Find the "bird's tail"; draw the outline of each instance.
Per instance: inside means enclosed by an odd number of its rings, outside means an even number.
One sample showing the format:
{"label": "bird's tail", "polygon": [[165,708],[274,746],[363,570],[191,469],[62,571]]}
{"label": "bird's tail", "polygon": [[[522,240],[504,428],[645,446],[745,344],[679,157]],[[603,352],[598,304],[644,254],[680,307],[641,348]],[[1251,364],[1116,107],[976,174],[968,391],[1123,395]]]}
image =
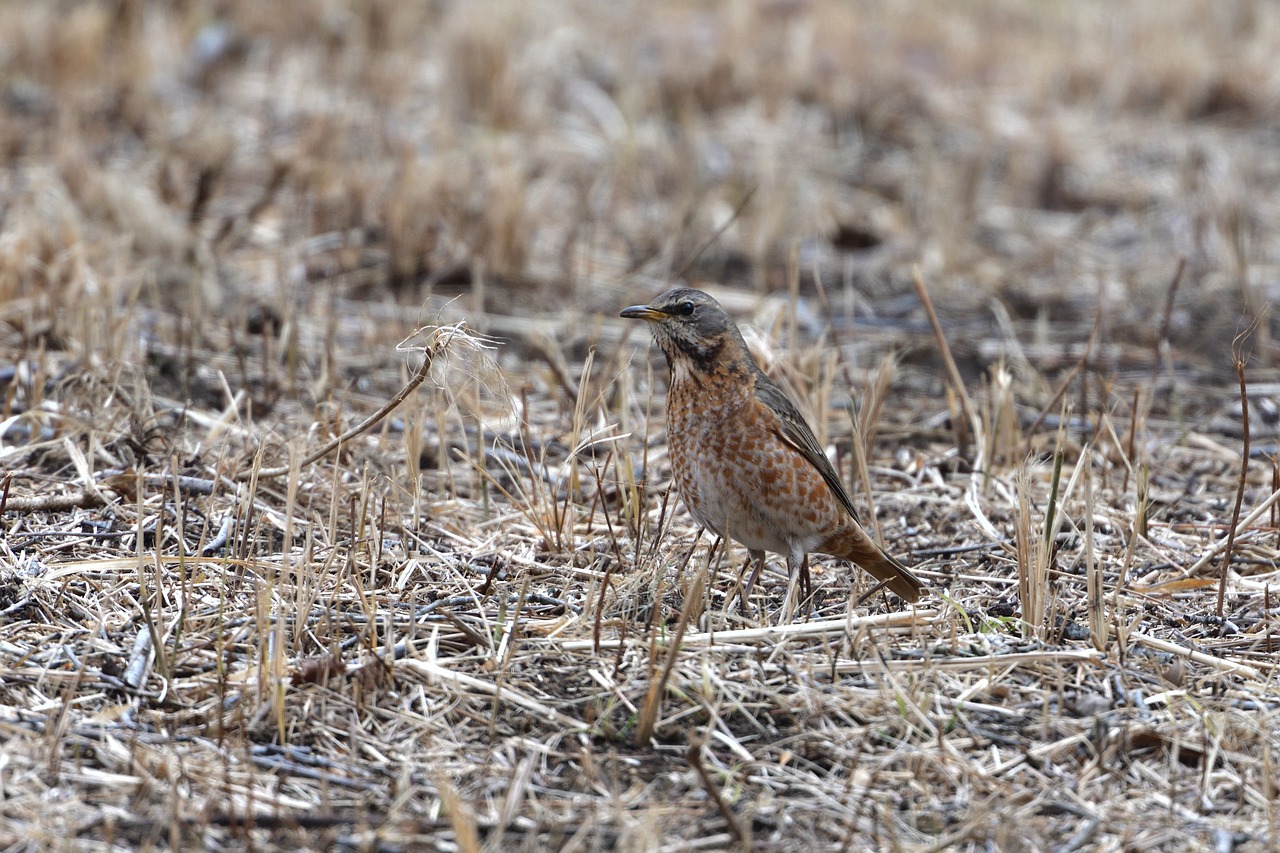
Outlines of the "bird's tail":
{"label": "bird's tail", "polygon": [[854,528],[843,532],[837,541],[825,543],[817,549],[854,563],[880,581],[891,591],[908,602],[917,602],[926,590],[924,582],[902,563],[884,551],[862,529]]}

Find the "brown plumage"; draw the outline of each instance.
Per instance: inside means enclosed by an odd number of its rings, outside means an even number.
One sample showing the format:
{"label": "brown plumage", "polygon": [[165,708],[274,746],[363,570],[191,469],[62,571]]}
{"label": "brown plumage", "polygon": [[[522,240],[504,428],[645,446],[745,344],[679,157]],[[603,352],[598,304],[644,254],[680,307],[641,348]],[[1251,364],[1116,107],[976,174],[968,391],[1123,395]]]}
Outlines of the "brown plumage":
{"label": "brown plumage", "polygon": [[620,313],[623,318],[647,320],[671,370],[667,402],[668,442],[674,482],[689,511],[705,528],[744,544],[757,564],[743,591],[744,606],[768,551],[784,554],[793,579],[798,568],[805,577],[809,552],[821,552],[856,563],[905,600],[915,602],[926,588],[910,570],[884,551],[862,529],[849,496],[806,421],[782,390],[764,374],[748,350],[736,324],[713,298],[700,291],[678,287],[659,296],[648,306],[631,306]]}

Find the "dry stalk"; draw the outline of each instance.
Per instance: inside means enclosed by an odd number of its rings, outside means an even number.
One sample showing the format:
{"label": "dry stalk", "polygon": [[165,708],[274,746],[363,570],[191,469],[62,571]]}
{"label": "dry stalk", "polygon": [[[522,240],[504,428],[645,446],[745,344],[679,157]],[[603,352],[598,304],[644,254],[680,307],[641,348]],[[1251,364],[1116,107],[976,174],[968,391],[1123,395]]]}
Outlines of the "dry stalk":
{"label": "dry stalk", "polygon": [[749,834],[731,807],[725,800],[721,791],[709,774],[703,761],[704,744],[691,742],[686,750],[685,757],[689,764],[695,771],[703,788],[716,806],[742,851],[750,851],[752,847]]}
{"label": "dry stalk", "polygon": [[1100,328],[1103,308],[1099,305],[1089,337],[1080,359],[1076,362],[1059,383],[1054,392],[1025,432],[1026,436],[1033,436],[1039,429],[1050,412],[1059,407],[1060,402],[1068,389],[1074,381],[1087,367]]}
{"label": "dry stalk", "polygon": [[565,396],[565,400],[574,406],[579,398],[582,385],[572,379],[569,373],[569,368],[561,348],[553,337],[544,331],[538,330],[528,336],[526,342],[530,349],[545,362]]}
{"label": "dry stalk", "polygon": [[1268,655],[1273,655],[1275,651],[1274,644],[1273,628],[1270,621],[1270,617],[1272,610],[1271,585],[1267,583],[1264,587],[1264,598],[1263,607],[1264,621],[1263,619],[1266,642],[1266,651]]}
{"label": "dry stalk", "polygon": [[28,498],[20,497],[11,497],[3,503],[5,511],[20,513],[46,513],[63,512],[74,509],[88,509],[105,506],[111,499],[98,488],[87,488],[71,493],[37,496]]}
{"label": "dry stalk", "polygon": [[[138,599],[144,624],[149,636],[149,651],[163,679],[168,682],[169,672],[164,652],[163,637],[154,605],[163,586],[160,562],[155,560],[153,577],[154,583],[148,581],[145,567],[148,560],[145,548],[146,533],[144,523],[147,516],[143,499],[144,492],[139,481],[136,493],[136,516],[135,545],[137,562],[136,566],[140,592]],[[153,531],[156,541],[160,540],[159,520],[157,519],[157,528]],[[139,687],[142,682],[141,677],[137,683]]]}
{"label": "dry stalk", "polygon": [[1060,441],[1054,453],[1054,457],[1050,491],[1043,533],[1043,547],[1046,554],[1052,553],[1058,520],[1058,502],[1061,471],[1065,453]]}
{"label": "dry stalk", "polygon": [[984,472],[994,472],[996,464],[1008,464],[1013,461],[1014,448],[1021,446],[1012,380],[1012,375],[1001,360],[990,371],[991,392],[988,407],[988,426],[986,430],[988,440],[984,443],[983,456],[979,464]]}
{"label": "dry stalk", "polygon": [[869,527],[869,532],[877,543],[884,544],[883,535],[877,514],[874,510],[873,494],[868,462],[869,443],[854,412],[850,409],[850,419],[852,432],[851,443],[853,454],[853,461],[860,488],[867,499],[868,511],[862,520],[863,524]]}
{"label": "dry stalk", "polygon": [[1090,649],[1047,649],[1033,652],[947,657],[936,656],[926,660],[839,660],[830,668],[835,674],[890,672],[920,672],[941,671],[958,672],[971,671],[976,672],[1007,671],[1022,667],[1047,671],[1051,667],[1067,663],[1089,663],[1100,667],[1105,666],[1105,659],[1098,651]]}
{"label": "dry stalk", "polygon": [[855,415],[851,409],[850,416],[853,433],[851,441],[859,484],[866,497],[869,509],[866,522],[870,524],[873,538],[880,543],[884,542],[877,514],[873,511],[874,502],[869,467],[870,454],[883,411],[883,406],[897,369],[897,359],[892,355],[886,355],[880,362],[870,385],[864,390],[861,407]]}
{"label": "dry stalk", "polygon": [[1027,470],[1025,465],[1018,474],[1017,504],[1015,514],[1016,561],[1018,585],[1018,594],[1025,630],[1038,630],[1043,621],[1043,611],[1044,581],[1047,573],[1041,569],[1048,564],[1043,557],[1043,540],[1039,537],[1033,537],[1033,525],[1030,490]]}
{"label": "dry stalk", "polygon": [[1085,513],[1086,602],[1089,618],[1090,635],[1095,648],[1101,651],[1105,650],[1109,639],[1110,624],[1106,613],[1103,562],[1099,559],[1096,551],[1094,518],[1097,511],[1094,492],[1092,464],[1084,472],[1085,500],[1086,504]]}
{"label": "dry stalk", "polygon": [[1151,471],[1148,460],[1144,458],[1139,467],[1135,483],[1136,495],[1136,504],[1134,529],[1135,537],[1148,538],[1148,526],[1151,512],[1150,489],[1150,475]]}
{"label": "dry stalk", "polygon": [[1242,448],[1240,470],[1232,516],[1222,560],[1216,604],[1216,615],[1221,617],[1223,613],[1227,582],[1248,473],[1250,454],[1250,436],[1249,409],[1245,373],[1245,368],[1248,357],[1242,353],[1242,346],[1253,327],[1239,334],[1233,343],[1233,363],[1238,381],[1241,406]]}
{"label": "dry stalk", "polygon": [[[1280,453],[1271,454],[1270,460],[1271,464],[1271,490],[1274,492],[1280,490]],[[1277,516],[1277,509],[1273,506],[1270,516],[1270,526],[1276,533],[1276,544],[1273,546],[1280,550],[1280,520]]]}
{"label": "dry stalk", "polygon": [[1132,640],[1154,650],[1176,655],[1219,671],[1228,672],[1247,679],[1260,680],[1264,678],[1260,670],[1250,666],[1231,661],[1173,643],[1139,631],[1128,631],[1125,640]]}
{"label": "dry stalk", "polygon": [[[849,415],[852,427],[851,444],[858,482],[870,507],[875,505],[868,467],[888,392],[896,376],[898,359],[895,353],[887,353],[881,358],[871,384],[863,390],[858,407],[849,407]],[[846,358],[840,327],[829,322],[832,337],[836,344],[833,355],[852,389],[853,383],[850,367]],[[824,313],[828,318],[832,317],[832,307],[820,274],[815,265],[812,276],[812,282]],[[871,534],[876,541],[883,544],[883,536],[876,513],[869,510],[867,522],[872,526]],[[823,388],[826,398],[830,399],[830,388]],[[834,381],[834,371],[826,371],[829,378]]]}
{"label": "dry stalk", "polygon": [[1130,473],[1136,468],[1135,453],[1135,440],[1140,419],[1139,413],[1140,389],[1135,386],[1132,400],[1130,426],[1127,437],[1126,448],[1126,466],[1121,491],[1127,492]]}
{"label": "dry stalk", "polygon": [[1155,365],[1159,365],[1161,361],[1160,347],[1168,347],[1168,337],[1172,319],[1172,315],[1176,294],[1186,269],[1187,259],[1184,255],[1179,257],[1176,268],[1168,286],[1161,316],[1161,322],[1156,340]]}
{"label": "dry stalk", "polygon": [[[357,425],[350,428],[301,460],[298,467],[304,468],[335,451],[353,438],[369,430],[399,406],[419,386],[426,380],[436,359],[454,346],[475,351],[491,349],[492,345],[487,339],[468,330],[464,321],[448,326],[418,328],[396,346],[397,352],[421,352],[423,357],[421,366],[404,386],[383,406]],[[252,478],[269,479],[289,474],[290,465],[274,468],[240,472],[233,478],[241,483]],[[430,337],[426,345],[411,345],[407,342],[425,333]]]}
{"label": "dry stalk", "polygon": [[1018,586],[1024,622],[1043,639],[1049,627],[1050,597],[1049,574],[1055,551],[1054,540],[1063,516],[1062,508],[1087,462],[1087,450],[1081,463],[1076,465],[1065,488],[1060,489],[1060,477],[1065,454],[1062,444],[1064,434],[1059,430],[1059,446],[1055,450],[1048,503],[1041,534],[1033,544],[1030,540],[1031,530],[1030,499],[1025,467],[1020,475],[1018,495],[1017,527],[1018,533]]}
{"label": "dry stalk", "polygon": [[969,458],[970,430],[979,430],[975,416],[974,409],[954,359],[918,266],[912,269],[916,291],[925,310],[947,369],[950,386],[953,392],[959,399],[962,417],[955,421],[958,449],[962,458]]}
{"label": "dry stalk", "polygon": [[[712,555],[718,548],[713,545],[698,571],[685,599],[661,673],[656,679],[651,677],[637,725],[635,740],[637,746],[647,745],[652,739],[661,705],[661,699],[674,667],[687,628],[694,615],[703,604],[703,593],[710,568]],[[676,572],[682,572],[691,558],[697,543],[696,538]],[[650,657],[650,673],[652,674],[653,661]],[[655,600],[654,609],[658,606]]]}
{"label": "dry stalk", "polygon": [[[1264,501],[1257,506],[1243,519],[1230,530],[1238,537],[1249,531],[1272,507],[1280,503],[1280,491],[1274,491]],[[1225,547],[1229,537],[1223,537],[1214,542],[1197,561],[1185,570],[1183,575],[1187,577],[1194,576],[1207,566]]]}
{"label": "dry stalk", "polygon": [[438,792],[443,806],[454,833],[454,840],[461,853],[483,853],[484,848],[480,841],[477,822],[474,814],[468,806],[458,795],[447,775],[439,773],[436,780]]}
{"label": "dry stalk", "polygon": [[[415,672],[427,678],[454,685],[459,690],[492,697],[496,703],[500,701],[520,706],[538,717],[566,730],[585,731],[589,728],[584,722],[557,711],[520,690],[510,686],[501,686],[469,674],[452,670],[433,660],[420,658],[406,658],[397,664],[400,668]],[[376,658],[363,665],[382,665],[381,661]]]}
{"label": "dry stalk", "polygon": [[688,272],[706,250],[718,240],[740,217],[754,196],[758,187],[753,184],[747,188],[729,217],[692,253],[686,261],[669,276],[669,280],[676,281],[682,280]]}
{"label": "dry stalk", "polygon": [[[831,640],[860,631],[910,629],[933,626],[940,613],[934,609],[916,609],[857,617],[815,620],[747,628],[683,634],[679,645],[684,648],[720,646],[726,648],[757,645],[775,647],[793,640]],[[593,640],[574,640],[554,641],[561,650],[568,652],[594,651]],[[600,649],[614,649],[627,646],[627,640],[620,638],[602,641]],[[654,647],[672,647],[675,643],[674,637],[670,639],[655,638],[651,641]]]}

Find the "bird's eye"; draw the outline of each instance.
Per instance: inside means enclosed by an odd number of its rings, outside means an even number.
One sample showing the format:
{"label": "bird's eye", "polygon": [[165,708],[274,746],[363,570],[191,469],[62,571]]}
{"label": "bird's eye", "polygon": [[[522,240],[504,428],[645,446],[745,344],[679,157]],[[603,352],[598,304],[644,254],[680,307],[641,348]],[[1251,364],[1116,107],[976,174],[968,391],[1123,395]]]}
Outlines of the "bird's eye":
{"label": "bird's eye", "polygon": [[677,314],[681,316],[690,316],[694,313],[695,307],[694,302],[687,300],[677,305]]}

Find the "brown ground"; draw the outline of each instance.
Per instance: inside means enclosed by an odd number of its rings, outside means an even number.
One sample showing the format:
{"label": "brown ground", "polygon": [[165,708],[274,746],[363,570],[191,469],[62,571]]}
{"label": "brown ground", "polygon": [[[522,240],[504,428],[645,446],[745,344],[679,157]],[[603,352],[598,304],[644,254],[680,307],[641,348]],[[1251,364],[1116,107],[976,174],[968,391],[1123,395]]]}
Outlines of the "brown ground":
{"label": "brown ground", "polygon": [[[1277,327],[1270,305],[1280,296],[1280,7],[1265,0],[1174,0],[1159,4],[777,0],[729,2],[184,2],[0,2],[0,519],[0,843],[6,848],[668,849],[1265,850],[1280,844],[1276,565]],[[905,611],[844,566],[820,563],[810,620],[777,626],[787,580],[767,575],[755,621],[726,608],[743,554],[712,555],[666,486],[662,363],[617,309],[653,296],[675,277],[709,288],[752,330],[762,358],[807,410],[883,540],[933,584],[936,595]],[[427,351],[431,376],[387,417],[316,460],[310,456],[395,398]],[[1250,392],[1247,435],[1233,353]]]}

